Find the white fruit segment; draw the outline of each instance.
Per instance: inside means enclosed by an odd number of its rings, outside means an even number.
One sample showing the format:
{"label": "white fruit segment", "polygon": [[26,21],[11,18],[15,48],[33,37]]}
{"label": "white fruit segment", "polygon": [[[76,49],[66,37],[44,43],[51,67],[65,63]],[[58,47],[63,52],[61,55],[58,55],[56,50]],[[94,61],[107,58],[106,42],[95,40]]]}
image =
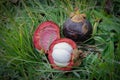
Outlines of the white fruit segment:
{"label": "white fruit segment", "polygon": [[61,42],[61,43],[56,44],[53,48],[52,56],[55,64],[61,67],[64,67],[68,65],[71,58],[71,55],[73,51],[73,49],[71,45],[65,42]]}
{"label": "white fruit segment", "polygon": [[53,59],[58,62],[61,63],[65,63],[69,62],[69,61],[71,57],[71,53],[70,53],[67,51],[63,49],[55,49],[54,51],[53,49],[52,55]]}
{"label": "white fruit segment", "polygon": [[53,50],[58,49],[63,49],[69,52],[70,53],[72,53],[73,49],[71,45],[65,42],[63,42],[56,44],[53,48]]}
{"label": "white fruit segment", "polygon": [[60,63],[54,60],[54,62],[57,66],[64,67],[68,65],[70,63]]}

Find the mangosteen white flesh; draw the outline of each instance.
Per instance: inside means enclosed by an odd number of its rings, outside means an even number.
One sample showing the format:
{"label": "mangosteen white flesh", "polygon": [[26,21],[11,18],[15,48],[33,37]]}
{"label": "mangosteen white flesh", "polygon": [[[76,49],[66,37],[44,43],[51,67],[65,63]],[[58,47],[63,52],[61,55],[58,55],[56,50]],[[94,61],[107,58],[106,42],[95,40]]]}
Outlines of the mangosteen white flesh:
{"label": "mangosteen white flesh", "polygon": [[61,49],[55,49],[54,51],[53,49],[52,56],[53,58],[56,62],[63,63],[69,62],[71,57],[71,52],[70,54],[67,50]]}
{"label": "mangosteen white flesh", "polygon": [[53,50],[58,49],[63,49],[69,52],[70,53],[72,53],[73,49],[71,45],[65,42],[60,42],[62,43],[57,43],[53,48]]}
{"label": "mangosteen white flesh", "polygon": [[57,66],[64,67],[68,65],[70,63],[66,62],[68,63],[61,63],[54,60],[54,62]]}

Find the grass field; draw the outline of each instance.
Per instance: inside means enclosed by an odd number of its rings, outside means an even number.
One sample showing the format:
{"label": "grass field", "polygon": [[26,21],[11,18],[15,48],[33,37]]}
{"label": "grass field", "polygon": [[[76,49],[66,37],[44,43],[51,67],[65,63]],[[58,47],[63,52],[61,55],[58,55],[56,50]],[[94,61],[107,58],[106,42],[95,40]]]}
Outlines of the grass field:
{"label": "grass field", "polygon": [[[112,0],[113,5],[112,3],[111,11],[108,15],[104,8],[106,4],[105,5],[105,0],[98,1],[92,0],[94,1],[84,0],[31,0],[20,0],[16,3],[13,3],[8,0],[1,0],[0,3],[0,80],[68,80],[120,80],[119,73],[120,75],[120,13],[120,1],[118,0]],[[32,37],[34,32],[36,28],[40,23],[44,21],[49,20],[53,21],[59,25],[61,30],[61,36],[64,37],[62,34],[62,29],[64,21],[68,18],[70,13],[73,12],[75,7],[78,7],[80,12],[85,14],[87,15],[87,19],[92,23],[93,28],[93,32],[92,37],[87,41],[85,41],[77,46],[81,46],[89,51],[90,54],[85,58],[83,60],[81,65],[77,67],[74,67],[73,70],[69,71],[61,71],[52,69],[47,58],[43,53],[42,51],[38,52],[35,49],[32,41]],[[87,47],[85,46],[93,46],[93,48]]]}

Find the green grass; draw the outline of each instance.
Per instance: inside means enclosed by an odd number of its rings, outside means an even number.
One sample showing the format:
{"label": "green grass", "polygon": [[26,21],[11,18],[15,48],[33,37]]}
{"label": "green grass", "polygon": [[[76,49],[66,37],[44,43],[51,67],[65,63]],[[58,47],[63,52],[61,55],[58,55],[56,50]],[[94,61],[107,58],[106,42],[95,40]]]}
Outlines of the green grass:
{"label": "green grass", "polygon": [[[60,0],[57,1],[53,0],[44,0],[46,1],[38,0],[21,0],[16,5],[8,1],[10,0],[1,0],[0,3],[0,79],[3,80],[67,80],[65,79],[74,80],[119,80],[120,68],[120,36],[119,38],[120,32],[120,16],[115,12],[114,12],[109,15],[103,11],[103,5],[104,0],[101,3],[101,5],[96,6],[94,1],[88,2],[88,0],[81,1],[77,0]],[[83,43],[82,42],[82,47],[86,48],[91,53],[85,58],[84,58],[81,65],[77,67],[74,67],[72,71],[60,71],[52,69],[47,59],[46,55],[41,52],[36,51],[32,42],[32,37],[35,30],[38,25],[42,22],[47,20],[51,20],[55,22],[60,26],[61,30],[61,36],[64,37],[62,34],[62,26],[64,22],[69,16],[70,12],[72,12],[76,6],[79,7],[81,13],[86,13],[87,17],[91,22],[93,26],[94,29],[93,34],[90,40]],[[113,7],[115,11],[120,6],[116,4],[117,8],[114,5]],[[102,19],[102,22],[97,22],[98,19]],[[86,46],[90,45],[95,46],[92,48]],[[114,4],[116,2],[120,3],[120,1],[114,0]],[[101,57],[97,57],[99,53]]]}

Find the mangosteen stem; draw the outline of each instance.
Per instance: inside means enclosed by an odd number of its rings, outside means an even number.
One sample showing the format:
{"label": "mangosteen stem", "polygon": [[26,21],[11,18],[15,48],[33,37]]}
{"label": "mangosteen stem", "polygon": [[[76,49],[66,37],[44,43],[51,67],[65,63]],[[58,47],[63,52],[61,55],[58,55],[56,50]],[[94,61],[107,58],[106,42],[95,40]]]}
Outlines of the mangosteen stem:
{"label": "mangosteen stem", "polygon": [[83,58],[88,57],[86,56],[92,53],[97,54],[98,54],[98,58],[101,58],[101,52],[98,48],[97,50],[97,45],[80,45],[79,47],[78,45],[78,50],[82,50],[83,52],[83,54],[81,54],[81,58]]}

